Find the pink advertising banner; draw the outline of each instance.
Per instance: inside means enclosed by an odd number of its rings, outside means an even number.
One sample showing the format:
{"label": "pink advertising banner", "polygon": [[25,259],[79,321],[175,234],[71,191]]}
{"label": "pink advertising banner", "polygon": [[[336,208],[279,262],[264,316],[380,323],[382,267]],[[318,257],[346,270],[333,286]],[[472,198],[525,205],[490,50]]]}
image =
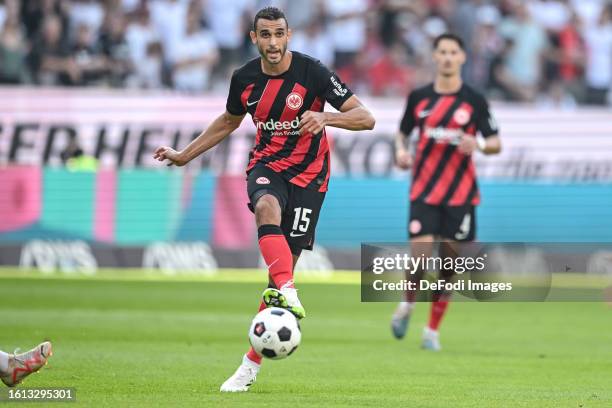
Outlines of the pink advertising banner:
{"label": "pink advertising banner", "polygon": [[[7,163],[56,166],[61,165],[60,154],[70,138],[76,138],[85,152],[98,158],[103,167],[120,168],[142,167],[161,168],[151,157],[152,150],[159,144],[183,147],[225,109],[225,96],[187,96],[174,93],[157,93],[87,90],[4,88],[0,91],[0,164]],[[492,111],[500,126],[504,149],[502,154],[493,158],[476,157],[479,175],[485,178],[567,181],[612,181],[612,110],[584,108],[565,110],[522,105],[507,105],[493,103]],[[365,175],[406,177],[393,167],[393,139],[406,102],[402,99],[364,99],[378,121],[372,132],[349,132],[331,128],[327,131],[333,140],[332,170],[334,175]],[[256,129],[247,116],[239,129],[214,150],[190,164],[192,168],[211,168],[219,174],[243,174]]]}

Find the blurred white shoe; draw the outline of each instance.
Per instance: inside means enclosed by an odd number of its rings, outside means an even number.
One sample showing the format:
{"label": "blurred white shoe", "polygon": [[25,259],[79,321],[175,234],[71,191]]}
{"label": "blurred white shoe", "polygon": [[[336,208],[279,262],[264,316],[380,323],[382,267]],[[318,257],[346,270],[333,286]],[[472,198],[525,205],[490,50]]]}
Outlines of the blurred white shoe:
{"label": "blurred white shoe", "polygon": [[436,351],[440,351],[441,347],[439,339],[439,332],[428,327],[425,327],[423,331],[422,344],[422,348],[428,350]]}
{"label": "blurred white shoe", "polygon": [[399,303],[392,317],[391,324],[392,333],[396,339],[402,339],[405,335],[407,331],[411,314],[414,307],[414,303],[410,303],[404,301]]}

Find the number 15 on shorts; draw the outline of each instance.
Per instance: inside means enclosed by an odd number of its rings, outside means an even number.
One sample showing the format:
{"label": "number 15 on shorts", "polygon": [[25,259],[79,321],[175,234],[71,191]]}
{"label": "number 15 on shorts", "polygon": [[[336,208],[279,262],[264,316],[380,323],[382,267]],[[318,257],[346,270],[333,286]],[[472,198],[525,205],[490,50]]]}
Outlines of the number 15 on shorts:
{"label": "number 15 on shorts", "polygon": [[296,237],[304,235],[308,230],[310,223],[310,215],[313,211],[311,209],[300,207],[294,208],[295,215],[291,233],[290,234],[291,237]]}

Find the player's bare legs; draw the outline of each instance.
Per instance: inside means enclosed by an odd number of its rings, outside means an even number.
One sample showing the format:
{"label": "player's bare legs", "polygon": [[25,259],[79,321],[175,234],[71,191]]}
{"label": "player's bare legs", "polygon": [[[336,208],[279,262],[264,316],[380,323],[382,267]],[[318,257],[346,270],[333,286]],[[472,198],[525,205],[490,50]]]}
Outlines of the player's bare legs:
{"label": "player's bare legs", "polygon": [[52,354],[52,346],[50,342],[43,342],[34,348],[24,353],[19,353],[10,354],[0,351],[0,378],[4,384],[10,387],[14,387],[18,384],[25,378],[31,374],[36,372],[46,365],[48,359]]}
{"label": "player's bare legs", "polygon": [[[418,291],[406,291],[404,301],[399,303],[392,317],[391,326],[394,337],[401,340],[405,335],[407,331],[411,314],[414,308]],[[411,248],[411,254],[414,258],[422,256],[429,257],[433,254],[433,243],[435,239],[434,235],[427,234],[410,238]],[[408,281],[418,282],[423,276],[425,270],[420,270],[411,275],[406,271]]]}

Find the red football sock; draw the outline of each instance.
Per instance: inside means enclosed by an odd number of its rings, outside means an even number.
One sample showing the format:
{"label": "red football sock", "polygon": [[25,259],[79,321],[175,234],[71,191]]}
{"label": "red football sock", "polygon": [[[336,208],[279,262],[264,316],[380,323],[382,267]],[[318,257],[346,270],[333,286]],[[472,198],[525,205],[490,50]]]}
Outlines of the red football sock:
{"label": "red football sock", "polygon": [[448,297],[441,297],[439,300],[432,302],[430,318],[428,325],[430,329],[437,331],[439,326],[448,306],[449,302]]}
{"label": "red football sock", "polygon": [[[252,347],[251,346],[246,354],[246,355],[248,359],[258,364],[261,364],[262,358],[262,357],[258,355]],[[261,311],[266,308],[266,304],[262,301],[259,306],[259,310],[257,311]]]}
{"label": "red football sock", "polygon": [[246,356],[248,359],[257,364],[261,364],[262,360],[262,357],[258,355],[252,347],[251,347],[247,353]]}
{"label": "red football sock", "polygon": [[258,230],[259,242],[260,250],[268,267],[269,275],[277,288],[281,289],[284,287],[294,287],[293,280],[293,259],[292,254],[286,239],[280,227],[275,225],[261,225]]}

